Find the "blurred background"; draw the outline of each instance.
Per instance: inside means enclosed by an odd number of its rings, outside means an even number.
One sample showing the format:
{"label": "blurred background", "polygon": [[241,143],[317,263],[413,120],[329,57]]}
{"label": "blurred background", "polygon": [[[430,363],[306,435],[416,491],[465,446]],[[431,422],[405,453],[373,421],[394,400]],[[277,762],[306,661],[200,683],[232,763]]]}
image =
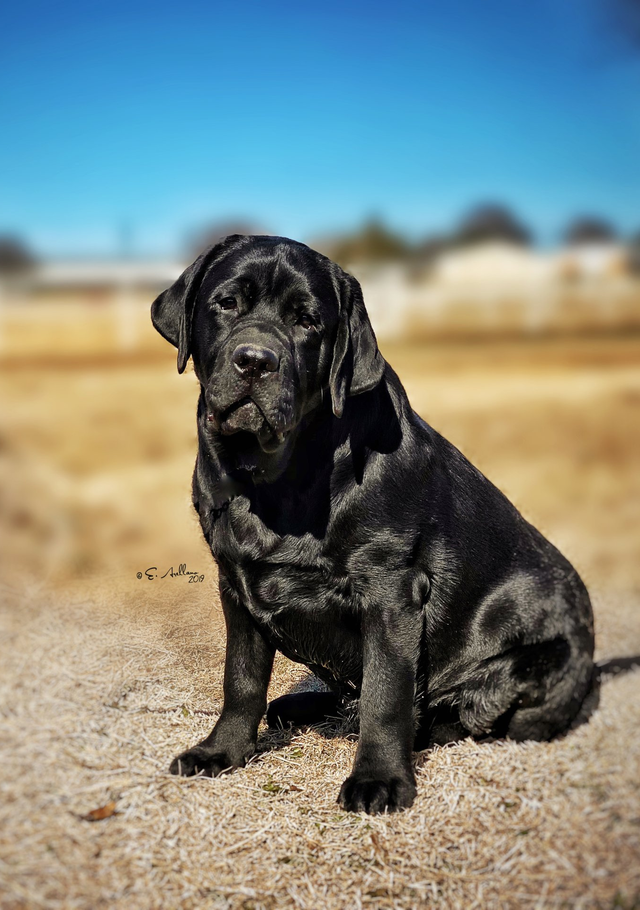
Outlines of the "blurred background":
{"label": "blurred background", "polygon": [[640,3],[630,0],[396,2],[298,3],[111,3],[18,3],[2,12],[0,62],[5,89],[0,104],[0,415],[1,577],[5,592],[80,591],[141,590],[138,570],[180,563],[214,574],[188,501],[195,453],[196,377],[176,375],[175,351],[152,330],[148,306],[202,249],[229,232],[278,234],[301,240],[332,257],[359,278],[382,351],[402,377],[415,409],[468,455],[574,562],[603,601],[636,598],[640,592],[640,420]]}

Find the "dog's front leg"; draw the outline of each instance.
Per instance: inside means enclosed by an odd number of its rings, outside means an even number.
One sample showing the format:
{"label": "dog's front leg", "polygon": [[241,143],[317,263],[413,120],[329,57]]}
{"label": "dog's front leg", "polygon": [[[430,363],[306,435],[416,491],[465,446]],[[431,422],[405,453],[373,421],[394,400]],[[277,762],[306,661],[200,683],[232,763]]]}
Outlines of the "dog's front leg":
{"label": "dog's front leg", "polygon": [[202,772],[206,776],[216,776],[226,770],[244,766],[247,760],[255,751],[258,727],[266,709],[268,688],[275,651],[268,645],[245,608],[237,599],[221,574],[220,591],[226,624],[227,636],[224,678],[224,703],[220,717],[210,735],[200,743],[175,758],[170,767],[171,773],[189,776]]}
{"label": "dog's front leg", "polygon": [[373,606],[366,609],[363,618],[363,678],[360,702],[360,737],[353,770],[342,786],[338,800],[342,807],[351,811],[364,811],[372,814],[408,808],[416,796],[416,786],[411,760],[415,729],[414,703],[417,672],[422,633],[422,613],[409,607],[405,610],[389,607]]}

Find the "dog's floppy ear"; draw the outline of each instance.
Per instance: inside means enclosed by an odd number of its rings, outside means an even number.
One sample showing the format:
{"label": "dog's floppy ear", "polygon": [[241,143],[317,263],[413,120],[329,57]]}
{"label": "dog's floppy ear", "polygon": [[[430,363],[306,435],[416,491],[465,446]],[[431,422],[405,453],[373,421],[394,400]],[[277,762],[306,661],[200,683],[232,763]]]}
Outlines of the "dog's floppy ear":
{"label": "dog's floppy ear", "polygon": [[178,348],[177,367],[179,373],[183,373],[191,353],[191,324],[196,297],[203,279],[210,268],[215,264],[240,241],[245,238],[241,235],[230,235],[201,254],[180,276],[171,286],[157,297],[151,306],[151,317],[154,327],[165,339]]}
{"label": "dog's floppy ear", "polygon": [[331,366],[329,386],[333,412],[337,418],[342,416],[347,395],[357,395],[372,389],[381,381],[385,366],[385,362],[378,349],[376,338],[365,308],[361,287],[354,277],[340,270],[339,283],[339,295],[340,317]]}

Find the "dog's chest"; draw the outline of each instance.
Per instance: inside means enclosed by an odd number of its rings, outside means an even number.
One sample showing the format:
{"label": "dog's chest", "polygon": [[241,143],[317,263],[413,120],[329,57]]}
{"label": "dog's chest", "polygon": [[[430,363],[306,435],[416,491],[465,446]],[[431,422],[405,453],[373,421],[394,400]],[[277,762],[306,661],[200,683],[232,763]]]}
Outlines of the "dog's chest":
{"label": "dog's chest", "polygon": [[256,561],[243,568],[246,605],[271,643],[289,657],[310,667],[324,680],[358,687],[361,678],[362,650],[359,613],[355,596],[349,579],[335,575],[321,566],[265,561]]}
{"label": "dog's chest", "polygon": [[249,508],[247,501],[235,500],[215,523],[202,522],[213,554],[242,604],[251,614],[267,640],[285,655],[312,668],[326,682],[340,684],[349,692],[359,686],[362,673],[362,649],[359,602],[352,581],[323,550],[323,543],[311,534],[279,536],[270,530]]}
{"label": "dog's chest", "polygon": [[256,532],[256,525],[231,514],[220,522],[212,549],[243,605],[251,614],[268,640],[287,656],[310,667],[326,681],[345,684],[348,689],[358,685],[361,677],[362,651],[358,598],[350,578],[340,572],[334,562],[323,554],[321,542],[309,535],[298,537],[280,537]]}
{"label": "dog's chest", "polygon": [[274,554],[275,558],[251,561],[243,567],[246,589],[250,599],[249,608],[256,619],[262,619],[272,624],[293,616],[305,624],[324,623],[332,618],[337,618],[352,611],[354,594],[349,579],[335,574],[329,569],[320,565],[288,561],[284,554]]}

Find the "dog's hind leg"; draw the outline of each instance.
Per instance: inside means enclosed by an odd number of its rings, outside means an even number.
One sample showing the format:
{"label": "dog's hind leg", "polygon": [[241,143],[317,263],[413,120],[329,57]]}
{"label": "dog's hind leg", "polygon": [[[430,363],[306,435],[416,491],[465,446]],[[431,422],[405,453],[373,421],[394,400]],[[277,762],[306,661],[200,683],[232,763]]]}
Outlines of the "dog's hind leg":
{"label": "dog's hind leg", "polygon": [[441,706],[427,711],[420,721],[414,740],[414,751],[421,751],[436,745],[445,745],[459,741],[468,737],[470,733],[461,723],[459,713],[455,706]]}
{"label": "dog's hind leg", "polygon": [[269,728],[292,726],[299,727],[321,723],[330,717],[338,717],[343,700],[339,695],[332,692],[321,692],[309,691],[307,692],[295,693],[279,697],[271,702],[268,707],[266,717]]}
{"label": "dog's hind leg", "polygon": [[560,636],[546,642],[516,646],[503,654],[483,662],[471,679],[465,680],[459,707],[461,724],[474,736],[505,736],[517,740],[547,740],[567,730],[578,713],[592,683],[593,665],[589,654],[578,651],[575,655],[569,642]]}

